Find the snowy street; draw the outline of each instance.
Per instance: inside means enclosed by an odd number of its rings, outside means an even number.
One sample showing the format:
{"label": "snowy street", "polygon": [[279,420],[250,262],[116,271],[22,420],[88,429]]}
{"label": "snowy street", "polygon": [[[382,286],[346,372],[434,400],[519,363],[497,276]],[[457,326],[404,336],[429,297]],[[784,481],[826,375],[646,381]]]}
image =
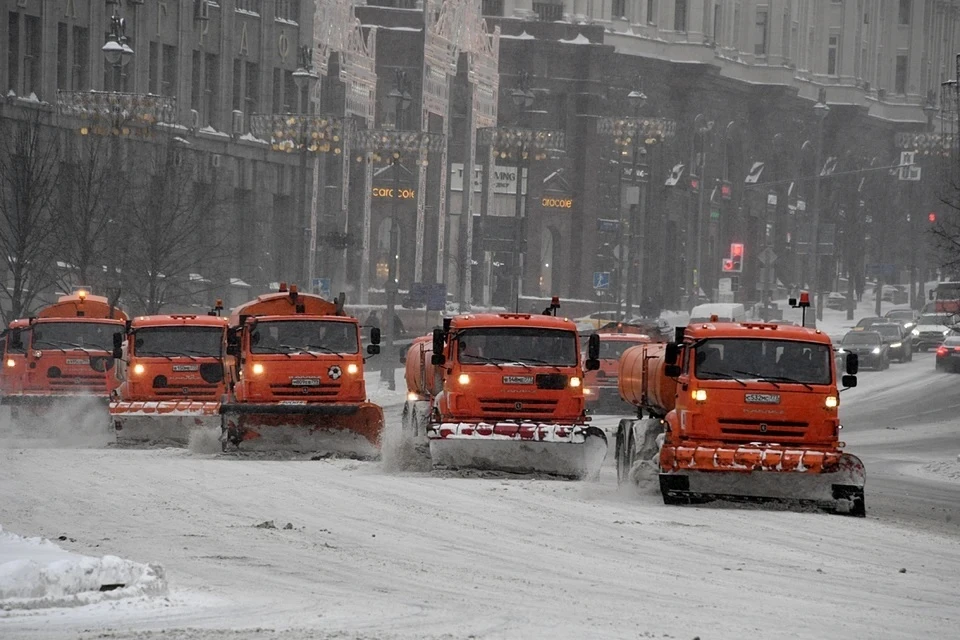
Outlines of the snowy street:
{"label": "snowy street", "polygon": [[[169,588],[167,597],[145,596],[62,609],[0,610],[0,636],[7,638],[137,638],[142,630],[190,629],[177,638],[236,638],[615,637],[732,638],[769,631],[772,617],[778,619],[778,637],[864,637],[909,638],[950,634],[960,623],[955,587],[960,568],[960,438],[951,422],[957,403],[948,393],[958,378],[933,371],[932,356],[920,353],[911,363],[861,375],[860,387],[841,396],[848,450],[862,456],[867,466],[867,519],[750,508],[664,507],[658,493],[618,487],[610,462],[598,483],[521,479],[453,477],[449,474],[385,474],[378,463],[346,461],[272,461],[227,459],[178,449],[0,449],[0,521],[7,532],[50,538],[69,551],[163,565]],[[399,420],[401,393],[377,392],[390,421]],[[612,427],[617,419],[603,416],[597,422]]]}

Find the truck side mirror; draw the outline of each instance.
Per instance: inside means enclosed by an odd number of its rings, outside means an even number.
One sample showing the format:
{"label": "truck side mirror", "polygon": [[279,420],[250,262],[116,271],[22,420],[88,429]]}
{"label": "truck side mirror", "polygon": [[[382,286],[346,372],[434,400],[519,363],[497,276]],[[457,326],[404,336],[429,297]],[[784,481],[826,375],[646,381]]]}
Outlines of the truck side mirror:
{"label": "truck side mirror", "polygon": [[370,331],[370,339],[371,345],[379,345],[381,341],[381,330],[377,327],[373,327]]}
{"label": "truck side mirror", "polygon": [[380,353],[380,344],[369,344],[366,350],[369,355],[376,355]]}
{"label": "truck side mirror", "polygon": [[857,377],[854,375],[842,375],[841,383],[844,388],[853,388],[857,386]]}
{"label": "truck side mirror", "polygon": [[665,351],[664,360],[667,365],[676,365],[679,355],[679,344],[675,342],[671,342],[666,344]]}
{"label": "truck side mirror", "polygon": [[[858,373],[859,367],[859,359],[858,354],[854,353],[848,353],[846,359],[846,373],[854,376]],[[847,385],[844,382],[844,386],[854,386],[856,385]]]}
{"label": "truck side mirror", "polygon": [[112,357],[117,360],[122,359],[122,348],[125,334],[120,332],[114,332],[113,335],[113,342]]}
{"label": "truck side mirror", "polygon": [[675,343],[683,343],[685,336],[685,327],[680,326],[675,328]]}
{"label": "truck side mirror", "polygon": [[666,377],[673,378],[680,376],[682,370],[680,366],[676,364],[666,364],[664,368],[664,373]]}
{"label": "truck side mirror", "polygon": [[594,333],[588,337],[588,342],[587,357],[584,363],[584,369],[587,371],[594,371],[600,368],[599,354],[600,352],[600,338],[598,334]]}
{"label": "truck side mirror", "polygon": [[444,347],[445,330],[437,328],[433,330],[432,339],[432,349],[431,364],[438,366],[445,364],[446,360],[443,353]]}
{"label": "truck side mirror", "polygon": [[227,332],[227,341],[226,352],[227,354],[239,358],[241,349],[240,346],[240,340],[238,332],[236,328],[230,328]]}

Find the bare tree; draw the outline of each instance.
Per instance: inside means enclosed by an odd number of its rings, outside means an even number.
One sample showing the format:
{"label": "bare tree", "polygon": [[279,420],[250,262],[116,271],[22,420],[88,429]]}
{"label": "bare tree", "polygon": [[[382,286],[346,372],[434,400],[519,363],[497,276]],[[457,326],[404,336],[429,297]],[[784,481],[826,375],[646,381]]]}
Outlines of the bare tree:
{"label": "bare tree", "polygon": [[117,250],[110,241],[110,226],[125,208],[125,201],[131,191],[126,184],[129,173],[124,170],[120,156],[120,140],[109,136],[79,136],[72,153],[65,153],[65,160],[59,181],[61,190],[58,207],[58,253],[65,266],[63,288],[68,289],[68,284],[91,286],[96,290],[107,292],[111,284],[107,266],[111,261],[108,254]]}
{"label": "bare tree", "polygon": [[197,280],[195,274],[210,273],[225,254],[227,232],[218,232],[216,225],[218,212],[226,202],[218,198],[214,186],[200,180],[204,157],[181,146],[173,136],[166,136],[154,143],[142,144],[132,162],[132,191],[135,195],[126,210],[122,225],[114,228],[112,244],[126,246],[127,255],[121,256],[122,284],[128,298],[149,314],[158,313],[165,304],[187,302],[192,295],[215,288],[216,283]]}
{"label": "bare tree", "polygon": [[54,203],[60,159],[60,149],[56,131],[41,122],[41,114],[37,113],[30,119],[16,121],[9,119],[0,120],[0,173],[0,262],[6,266],[7,274],[0,282],[0,295],[3,301],[2,314],[5,322],[24,316],[31,311],[39,294],[53,285],[56,278],[55,262],[56,224]]}

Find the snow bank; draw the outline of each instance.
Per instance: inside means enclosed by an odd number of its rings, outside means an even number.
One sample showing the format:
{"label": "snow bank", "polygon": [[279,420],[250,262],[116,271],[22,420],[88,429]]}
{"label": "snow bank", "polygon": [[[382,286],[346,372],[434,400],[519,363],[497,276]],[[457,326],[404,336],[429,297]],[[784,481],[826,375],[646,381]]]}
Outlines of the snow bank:
{"label": "snow bank", "polygon": [[7,532],[0,527],[0,611],[57,607],[80,606],[107,600],[115,600],[147,595],[164,595],[167,589],[163,568],[155,564],[145,565],[113,556],[93,557],[72,553],[43,538],[26,538]]}

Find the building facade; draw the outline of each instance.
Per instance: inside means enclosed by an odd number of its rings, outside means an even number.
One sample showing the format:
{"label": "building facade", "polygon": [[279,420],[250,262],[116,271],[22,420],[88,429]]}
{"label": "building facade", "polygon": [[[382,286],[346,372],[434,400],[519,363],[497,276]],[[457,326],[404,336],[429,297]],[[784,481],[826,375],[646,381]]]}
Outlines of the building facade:
{"label": "building facade", "polygon": [[[945,130],[943,83],[954,78],[960,3],[947,0],[564,0],[481,0],[486,20],[501,30],[499,124],[562,133],[564,145],[526,156],[496,158],[488,180],[476,174],[472,251],[472,302],[514,306],[518,293],[535,298],[553,294],[610,304],[650,299],[658,306],[679,306],[698,292],[713,297],[730,286],[743,301],[758,300],[765,282],[828,287],[839,272],[864,275],[871,265],[896,263],[899,271],[920,270],[922,215],[937,199],[932,182],[934,156],[916,156],[925,173],[918,183],[876,168],[898,165],[909,134]],[[232,203],[219,225],[239,229],[227,264],[210,265],[209,277],[262,290],[275,281],[303,277],[314,161],[324,165],[318,186],[319,275],[333,278],[333,288],[358,291],[364,255],[372,289],[383,288],[389,269],[391,224],[400,228],[399,286],[443,280],[453,292],[465,281],[461,216],[467,180],[463,173],[469,88],[464,58],[451,84],[450,124],[430,121],[430,129],[449,132],[450,166],[441,169],[437,153],[423,166],[416,157],[372,160],[333,143],[305,153],[277,151],[254,131],[254,114],[344,113],[345,88],[336,78],[336,55],[316,94],[296,84],[301,48],[312,46],[314,1],[306,0],[4,0],[8,28],[0,32],[0,83],[7,95],[0,116],[7,119],[57,102],[58,91],[117,91],[175,97],[178,134],[207,164],[204,176]],[[366,33],[376,26],[377,109],[369,127],[411,129],[420,127],[424,26],[436,5],[394,0],[371,0],[355,9]],[[121,16],[134,56],[124,67],[105,62],[102,50],[114,14]],[[424,235],[416,236],[419,171],[427,172]],[[614,123],[648,119],[657,134],[622,133]],[[373,162],[369,230],[365,229],[363,172]],[[731,244],[745,245],[742,271],[724,272]],[[48,123],[70,130],[76,124],[49,109]],[[391,100],[400,71],[407,104]],[[440,171],[449,171],[448,198],[439,198]],[[766,266],[756,258],[768,247],[775,257]],[[476,161],[482,164],[490,150],[479,144]],[[642,105],[628,96],[643,93]]]}

